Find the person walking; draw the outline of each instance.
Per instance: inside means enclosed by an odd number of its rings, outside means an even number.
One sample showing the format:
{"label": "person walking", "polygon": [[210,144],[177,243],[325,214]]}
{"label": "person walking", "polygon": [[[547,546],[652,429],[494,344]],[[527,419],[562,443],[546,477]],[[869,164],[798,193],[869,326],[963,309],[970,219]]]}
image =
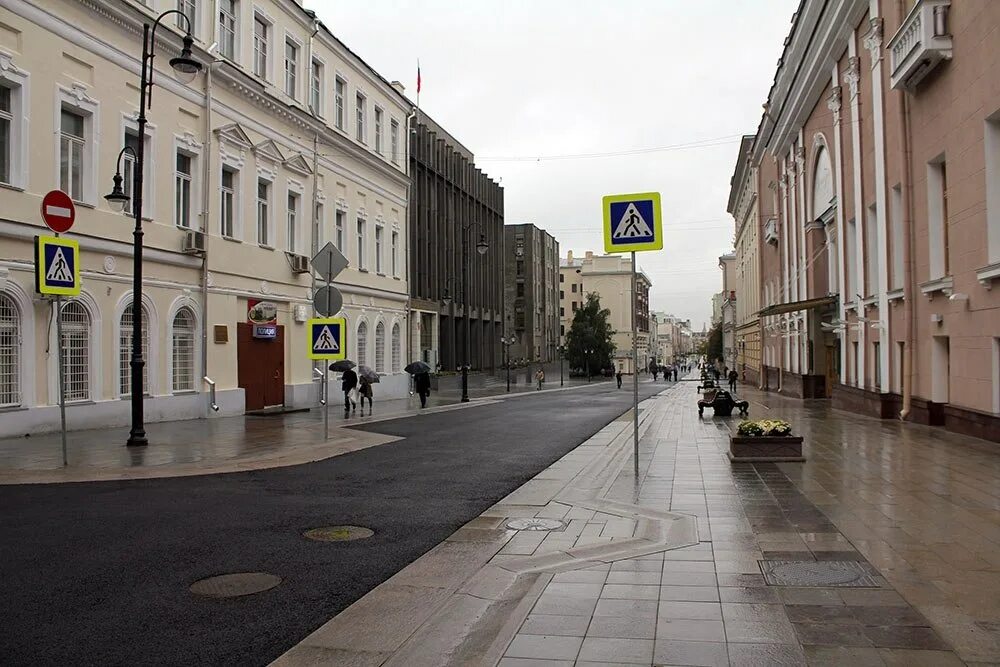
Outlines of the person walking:
{"label": "person walking", "polygon": [[619,368],[616,373],[617,388],[621,390],[622,384],[622,372],[620,368]]}
{"label": "person walking", "polygon": [[373,389],[372,384],[366,377],[361,376],[358,391],[360,396],[361,408],[361,416],[364,416],[364,408],[365,400],[367,399],[369,407],[369,416],[373,415]]}
{"label": "person walking", "polygon": [[430,393],[430,378],[428,373],[424,372],[425,373],[419,373],[414,376],[414,384],[416,393],[420,396],[421,408],[426,408],[427,398]]}
{"label": "person walking", "polygon": [[739,375],[735,369],[728,372],[728,381],[730,392],[731,393],[735,394],[736,390],[736,386]]}
{"label": "person walking", "polygon": [[539,367],[535,375],[535,379],[537,384],[536,391],[542,390],[543,385],[545,378],[545,374],[543,368]]}
{"label": "person walking", "polygon": [[358,376],[354,370],[348,369],[342,373],[342,390],[344,393],[344,401],[345,411],[344,418],[347,419],[353,411],[356,411],[357,403],[353,399],[352,394],[355,390],[358,384]]}

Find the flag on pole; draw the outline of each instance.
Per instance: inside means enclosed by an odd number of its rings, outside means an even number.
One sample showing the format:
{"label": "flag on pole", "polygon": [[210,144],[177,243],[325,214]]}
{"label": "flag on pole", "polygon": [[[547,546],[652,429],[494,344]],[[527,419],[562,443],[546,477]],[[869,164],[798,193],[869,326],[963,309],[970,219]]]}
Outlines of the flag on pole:
{"label": "flag on pole", "polygon": [[419,61],[418,59],[417,66],[417,93],[419,94],[421,91],[421,81],[422,83],[421,77],[420,66]]}

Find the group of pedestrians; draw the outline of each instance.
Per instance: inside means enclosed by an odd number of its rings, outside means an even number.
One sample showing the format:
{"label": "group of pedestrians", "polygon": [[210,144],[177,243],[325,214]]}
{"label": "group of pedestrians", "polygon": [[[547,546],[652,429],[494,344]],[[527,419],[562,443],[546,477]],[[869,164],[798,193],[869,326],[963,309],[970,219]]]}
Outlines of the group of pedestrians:
{"label": "group of pedestrians", "polygon": [[369,409],[369,415],[373,415],[373,390],[371,381],[366,377],[358,375],[354,370],[348,369],[342,373],[342,391],[344,392],[345,420],[356,412],[359,399],[361,404],[361,416],[364,416],[364,403],[367,398]]}

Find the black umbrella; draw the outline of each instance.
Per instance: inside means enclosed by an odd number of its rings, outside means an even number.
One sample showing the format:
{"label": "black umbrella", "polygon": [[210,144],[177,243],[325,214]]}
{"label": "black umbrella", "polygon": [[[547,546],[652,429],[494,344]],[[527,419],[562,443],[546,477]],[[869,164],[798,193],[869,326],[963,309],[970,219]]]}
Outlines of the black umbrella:
{"label": "black umbrella", "polygon": [[357,365],[354,361],[346,360],[340,360],[333,363],[329,365],[329,370],[333,372],[344,372],[352,369]]}
{"label": "black umbrella", "polygon": [[376,383],[380,382],[379,375],[368,366],[363,365],[358,368],[358,373],[359,377],[364,378],[371,383]]}
{"label": "black umbrella", "polygon": [[428,373],[431,371],[431,367],[426,362],[420,361],[414,361],[407,365],[404,369],[407,373],[414,375],[422,373]]}

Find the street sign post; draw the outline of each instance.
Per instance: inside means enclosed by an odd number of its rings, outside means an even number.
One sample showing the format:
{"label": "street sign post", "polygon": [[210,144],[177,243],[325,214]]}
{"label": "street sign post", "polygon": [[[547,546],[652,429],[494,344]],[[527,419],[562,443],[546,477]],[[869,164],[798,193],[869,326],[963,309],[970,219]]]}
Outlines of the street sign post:
{"label": "street sign post", "polygon": [[603,196],[603,210],[605,249],[607,253],[630,252],[631,256],[632,323],[633,419],[634,473],[637,479],[639,475],[639,424],[638,399],[637,318],[637,280],[636,251],[662,251],[663,244],[660,193],[648,192]]}
{"label": "street sign post", "polygon": [[[342,294],[332,284],[335,277],[349,265],[348,260],[338,248],[331,242],[327,242],[316,254],[311,261],[314,272],[314,288],[316,273],[320,274],[326,285],[318,290],[314,290],[313,306],[315,313],[331,319],[341,310],[343,302]],[[324,407],[324,440],[328,438],[329,432],[329,370],[324,368],[322,388]],[[341,334],[345,332],[346,324],[341,327]],[[346,353],[346,349],[342,347],[342,352]],[[338,359],[346,358],[341,355]]]}
{"label": "street sign post", "polygon": [[59,190],[54,190],[49,192],[43,197],[40,209],[42,219],[53,232],[64,233],[71,228],[75,220],[75,206],[70,196]]}

